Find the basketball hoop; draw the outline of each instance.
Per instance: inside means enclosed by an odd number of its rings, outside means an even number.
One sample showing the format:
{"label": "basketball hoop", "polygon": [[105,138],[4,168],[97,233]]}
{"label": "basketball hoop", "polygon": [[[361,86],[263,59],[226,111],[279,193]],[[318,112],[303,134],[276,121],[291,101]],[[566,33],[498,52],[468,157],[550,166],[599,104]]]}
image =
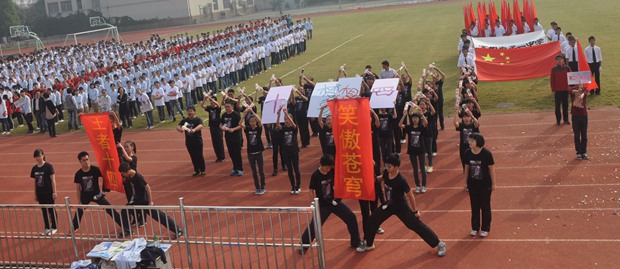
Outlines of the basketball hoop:
{"label": "basketball hoop", "polygon": [[107,26],[111,26],[110,24],[106,23],[104,18],[102,17],[97,16],[95,17],[91,17],[89,18],[90,26],[91,27]]}

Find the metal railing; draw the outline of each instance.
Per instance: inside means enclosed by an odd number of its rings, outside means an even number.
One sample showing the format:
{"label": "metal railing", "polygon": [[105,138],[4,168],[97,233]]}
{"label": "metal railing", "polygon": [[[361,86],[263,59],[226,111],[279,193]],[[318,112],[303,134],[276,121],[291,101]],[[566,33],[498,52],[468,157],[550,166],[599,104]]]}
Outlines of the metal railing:
{"label": "metal railing", "polygon": [[[102,242],[130,240],[134,238],[143,237],[148,241],[158,238],[163,243],[173,244],[167,255],[173,268],[326,268],[318,204],[316,200],[308,207],[221,207],[185,206],[181,197],[178,206],[121,206],[71,205],[67,196],[65,204],[49,205],[0,205],[0,268],[28,268],[33,267],[56,268],[68,268],[72,261],[86,259],[86,255],[93,247]],[[55,217],[57,233],[53,235],[41,235],[45,225],[41,213],[44,209],[54,214],[48,214]],[[141,222],[139,212],[147,223],[141,226],[124,227],[123,221],[117,221],[112,211],[120,212],[125,218],[137,213],[134,219],[137,223]],[[302,245],[300,236],[312,224],[316,233],[316,243]],[[78,209],[84,210],[79,229],[74,230],[74,216]],[[158,211],[165,213],[170,219],[160,218],[158,223],[152,214],[161,216]],[[297,253],[302,246],[308,249],[304,256]],[[126,228],[131,230],[131,235],[126,237],[121,234]],[[176,238],[175,225],[183,235]],[[172,229],[165,229],[164,222]]]}

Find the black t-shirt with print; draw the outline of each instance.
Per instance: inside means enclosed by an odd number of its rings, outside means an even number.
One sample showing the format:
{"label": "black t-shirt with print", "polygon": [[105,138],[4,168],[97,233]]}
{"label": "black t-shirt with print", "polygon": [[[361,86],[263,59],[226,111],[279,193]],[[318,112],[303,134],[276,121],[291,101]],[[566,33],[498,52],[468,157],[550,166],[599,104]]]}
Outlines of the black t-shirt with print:
{"label": "black t-shirt with print", "polygon": [[[234,111],[229,114],[224,112],[221,116],[221,124],[226,127],[230,129],[235,128],[240,125],[239,124],[241,119],[241,117],[239,113],[235,111]],[[226,136],[235,135],[237,135],[241,132],[238,130],[232,133],[226,132],[225,133]]]}
{"label": "black t-shirt with print", "polygon": [[378,129],[378,133],[379,137],[388,137],[388,138],[392,136],[392,132],[393,128],[392,129],[393,119],[393,114],[388,112],[387,114],[380,114],[378,115],[380,123],[380,125]]}
{"label": "black t-shirt with print", "polygon": [[211,127],[218,127],[219,129],[221,111],[221,107],[219,106],[208,106],[204,109],[208,112],[209,116],[209,121],[208,126]]}
{"label": "black t-shirt with print", "polygon": [[248,154],[253,153],[264,151],[264,146],[261,138],[262,134],[262,126],[257,126],[253,130],[249,124],[245,127],[245,131],[247,142],[247,152]]}
{"label": "black t-shirt with print", "polygon": [[[191,133],[187,131],[184,131],[186,140],[186,143],[194,144],[197,143],[201,143],[202,141],[202,134],[201,130],[198,130],[197,132]],[[179,122],[179,126],[184,126],[187,122],[187,127],[188,129],[192,129],[198,126],[203,124],[203,120],[198,117],[194,117],[193,119],[188,119],[190,118],[186,117]]]}
{"label": "black t-shirt with print", "polygon": [[437,114],[433,115],[432,116],[430,110],[429,110],[425,112],[424,115],[426,118],[428,123],[427,130],[424,135],[426,137],[434,137],[434,132],[436,132],[437,128]]}
{"label": "black t-shirt with print", "polygon": [[335,199],[334,194],[334,170],[333,168],[326,174],[321,173],[318,168],[312,173],[310,182],[309,189],[315,190],[315,194],[319,201],[320,206],[332,206],[332,201],[334,200],[340,202],[341,199]]}
{"label": "black t-shirt with print", "polygon": [[394,179],[389,179],[389,173],[385,170],[383,176],[385,187],[385,195],[386,201],[389,206],[402,207],[408,207],[406,195],[411,189],[404,177],[399,173]]}
{"label": "black t-shirt with print", "polygon": [[297,134],[298,132],[297,128],[289,127],[282,125],[281,127],[281,131],[283,139],[283,151],[286,152],[298,152],[299,150],[297,138]]}
{"label": "black t-shirt with print", "polygon": [[465,152],[464,163],[469,166],[467,183],[468,187],[478,186],[481,187],[491,187],[492,185],[491,177],[489,167],[490,165],[494,165],[494,159],[492,153],[487,149],[483,147],[480,153],[474,154],[470,149]]}
{"label": "black t-shirt with print", "polygon": [[53,166],[49,163],[45,162],[40,168],[38,165],[33,166],[30,176],[32,178],[35,180],[35,193],[37,196],[42,195],[52,195],[53,191],[51,177],[55,173]]}
{"label": "black t-shirt with print", "polygon": [[424,153],[425,151],[425,146],[424,142],[423,137],[426,132],[426,128],[419,124],[416,128],[412,125],[405,125],[404,131],[408,138],[408,143],[407,154],[411,154]]}
{"label": "black t-shirt with print", "polygon": [[460,141],[460,145],[461,149],[468,149],[469,147],[469,143],[468,145],[467,140],[472,133],[474,133],[479,132],[478,128],[476,128],[473,122],[473,121],[469,123],[471,124],[466,124],[462,122],[459,123],[459,127],[455,130],[459,131]]}
{"label": "black t-shirt with print", "polygon": [[91,166],[88,172],[86,172],[80,169],[75,173],[74,183],[80,184],[81,188],[81,196],[84,198],[92,197],[100,193],[99,180],[102,176],[100,169],[96,166]]}
{"label": "black t-shirt with print", "polygon": [[333,132],[332,128],[327,126],[328,125],[323,125],[323,127],[319,132],[319,138],[324,149],[326,154],[330,154],[335,157],[335,152],[336,150],[334,140]]}
{"label": "black t-shirt with print", "polygon": [[148,198],[146,187],[148,185],[143,176],[136,172],[133,178],[128,178],[127,180],[132,190],[133,195],[131,199],[130,203],[134,205],[149,205],[150,202]]}

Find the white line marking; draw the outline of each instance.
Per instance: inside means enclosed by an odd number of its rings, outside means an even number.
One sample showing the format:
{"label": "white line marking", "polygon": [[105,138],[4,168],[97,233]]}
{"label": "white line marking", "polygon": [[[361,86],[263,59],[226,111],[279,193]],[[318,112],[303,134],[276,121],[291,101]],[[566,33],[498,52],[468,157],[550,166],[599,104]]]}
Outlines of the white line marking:
{"label": "white line marking", "polygon": [[283,78],[310,64],[323,57],[334,51],[344,45],[364,35],[365,34],[361,34],[359,35],[354,37],[337,46],[323,54],[304,64],[300,66],[281,76],[281,78]]}
{"label": "white line marking", "polygon": [[[620,243],[620,239],[576,239],[560,238],[554,239],[550,238],[532,239],[495,239],[491,238],[479,239],[443,239],[442,237],[441,241],[452,242],[478,242],[482,241],[487,242],[505,242],[509,243],[522,242],[529,243],[527,242],[540,243],[575,243],[580,242],[603,243]],[[421,239],[414,238],[410,239],[375,239],[375,241],[382,242],[425,242]],[[324,241],[350,241],[350,239],[330,238],[324,238]]]}

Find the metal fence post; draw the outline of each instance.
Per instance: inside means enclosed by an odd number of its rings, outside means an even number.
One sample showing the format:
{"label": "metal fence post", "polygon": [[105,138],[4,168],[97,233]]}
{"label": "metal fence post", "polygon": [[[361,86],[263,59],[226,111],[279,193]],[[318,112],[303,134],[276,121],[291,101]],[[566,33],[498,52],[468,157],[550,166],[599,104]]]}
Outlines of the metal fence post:
{"label": "metal fence post", "polygon": [[316,242],[318,245],[318,249],[317,249],[319,261],[319,268],[325,269],[326,267],[325,251],[322,230],[321,219],[321,215],[320,211],[318,198],[314,198],[311,206],[314,212],[313,220],[313,224],[315,229],[316,238]]}
{"label": "metal fence post", "polygon": [[188,264],[189,268],[192,269],[193,267],[191,255],[191,250],[190,243],[188,237],[187,229],[186,216],[184,206],[183,197],[180,197],[179,200],[182,225],[182,229],[184,236],[184,240],[186,247],[187,252]]}
{"label": "metal fence post", "polygon": [[75,258],[76,261],[80,260],[78,253],[77,245],[75,237],[75,231],[73,226],[71,213],[70,209],[69,198],[67,195],[65,198],[65,205],[67,212],[68,224],[69,222],[70,230],[71,240],[73,247]]}

